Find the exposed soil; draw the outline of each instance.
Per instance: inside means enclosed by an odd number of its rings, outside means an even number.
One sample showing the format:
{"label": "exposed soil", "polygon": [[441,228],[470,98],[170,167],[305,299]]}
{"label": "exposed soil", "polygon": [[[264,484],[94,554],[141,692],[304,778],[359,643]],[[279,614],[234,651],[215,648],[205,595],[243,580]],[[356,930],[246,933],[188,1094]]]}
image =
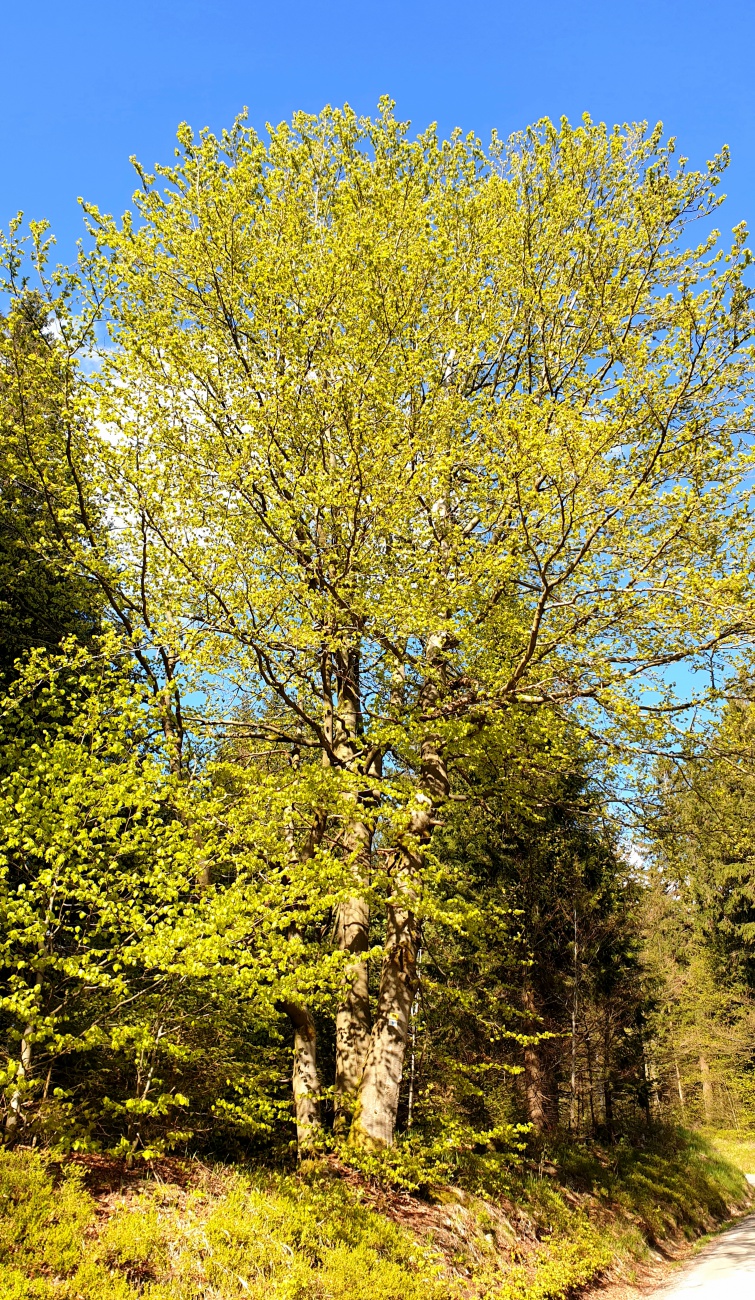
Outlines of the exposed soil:
{"label": "exposed soil", "polygon": [[130,1167],[125,1161],[99,1154],[82,1154],[74,1153],[50,1162],[50,1169],[74,1166],[83,1171],[85,1186],[95,1200],[117,1192],[124,1192],[129,1189],[139,1189],[151,1183],[169,1184],[183,1188],[198,1184],[202,1175],[208,1172],[207,1167],[196,1162],[164,1157],[150,1161],[135,1162]]}

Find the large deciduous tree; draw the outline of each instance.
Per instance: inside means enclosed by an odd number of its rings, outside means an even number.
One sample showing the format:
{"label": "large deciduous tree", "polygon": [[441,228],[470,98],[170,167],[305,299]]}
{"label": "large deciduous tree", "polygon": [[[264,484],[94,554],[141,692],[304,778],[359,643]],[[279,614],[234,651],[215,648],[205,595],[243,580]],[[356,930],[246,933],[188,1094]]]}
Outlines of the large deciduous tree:
{"label": "large deciduous tree", "polygon": [[[105,315],[111,340],[90,383],[101,497],[118,516],[113,562],[130,616],[159,646],[187,656],[208,697],[193,722],[276,746],[305,772],[307,755],[329,771],[336,808],[295,799],[277,829],[291,868],[301,872],[326,844],[349,869],[334,934],[348,958],[338,1022],[337,1108],[354,1141],[375,1147],[392,1142],[417,969],[427,849],[469,735],[513,708],[569,711],[596,735],[662,744],[670,690],[662,671],[671,661],[708,655],[747,630],[742,443],[748,433],[753,324],[744,230],[725,251],[707,231],[690,247],[688,228],[714,213],[724,158],[689,172],[657,130],[543,123],[505,144],[426,132],[413,140],[385,101],[375,121],[328,109],[316,117],[299,115],[261,139],[241,120],[219,139],[181,127],[176,162],[141,176],[135,211],[120,222],[86,207],[96,247],[85,267],[91,308]],[[287,1006],[312,1068],[297,1095],[302,1131],[315,1123],[314,1024],[306,1006]],[[371,908],[380,905],[385,921],[377,1010],[371,1025],[366,973]]]}

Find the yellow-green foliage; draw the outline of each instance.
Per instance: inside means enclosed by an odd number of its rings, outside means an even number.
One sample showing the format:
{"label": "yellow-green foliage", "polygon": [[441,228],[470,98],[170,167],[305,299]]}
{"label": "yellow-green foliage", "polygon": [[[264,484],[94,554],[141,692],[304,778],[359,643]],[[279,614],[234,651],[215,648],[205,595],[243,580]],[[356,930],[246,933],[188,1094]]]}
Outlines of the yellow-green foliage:
{"label": "yellow-green foliage", "polygon": [[624,1142],[608,1149],[567,1147],[555,1153],[561,1185],[542,1178],[528,1178],[512,1189],[510,1194],[535,1225],[540,1239],[536,1248],[495,1275],[486,1294],[492,1300],[561,1300],[603,1273],[609,1267],[646,1257],[649,1243],[682,1234],[691,1238],[709,1231],[747,1204],[749,1190],[740,1172],[704,1138],[671,1130],[659,1133],[646,1148]]}
{"label": "yellow-green foliage", "polygon": [[275,1300],[437,1300],[450,1294],[441,1281],[437,1254],[386,1219],[360,1204],[358,1198],[336,1183],[311,1186],[290,1178],[266,1178],[263,1184],[241,1174],[223,1174],[209,1187],[184,1193],[157,1185],[122,1203],[99,1231],[94,1204],[75,1176],[65,1176],[57,1187],[42,1157],[0,1154],[2,1217],[0,1224],[0,1293],[4,1300],[103,1300],[196,1300],[208,1296],[222,1300],[256,1297]]}
{"label": "yellow-green foliage", "polygon": [[612,1263],[614,1255],[613,1242],[585,1220],[574,1225],[570,1235],[547,1242],[531,1262],[511,1265],[501,1283],[494,1283],[489,1295],[491,1300],[558,1300],[594,1279]]}
{"label": "yellow-green foliage", "polygon": [[3,1153],[0,1162],[0,1292],[5,1300],[23,1300],[54,1294],[42,1279],[45,1275],[54,1277],[73,1273],[81,1257],[85,1231],[92,1218],[94,1208],[75,1171],[68,1172],[56,1188],[42,1161],[23,1154]]}

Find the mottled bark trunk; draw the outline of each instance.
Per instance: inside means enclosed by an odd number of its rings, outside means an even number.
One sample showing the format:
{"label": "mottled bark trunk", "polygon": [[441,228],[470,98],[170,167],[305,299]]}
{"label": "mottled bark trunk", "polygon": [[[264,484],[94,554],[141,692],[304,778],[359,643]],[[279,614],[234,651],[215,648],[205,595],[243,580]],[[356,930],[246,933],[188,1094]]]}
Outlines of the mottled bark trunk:
{"label": "mottled bark trunk", "polygon": [[[410,1014],[410,1058],[406,1129],[411,1129],[413,1122],[413,1117],[416,1077],[416,1052],[417,1030],[417,1017],[419,1009],[418,996],[416,995]],[[420,948],[417,959],[418,991],[419,993],[419,984],[421,960],[422,953]]]}
{"label": "mottled bark trunk", "polygon": [[[316,1029],[313,1017],[306,1006],[293,1000],[285,1000],[278,1005],[288,1017],[294,1030],[294,1051],[292,1075],[292,1088],[297,1131],[298,1159],[302,1160],[316,1152],[322,1127],[320,1108],[320,1085],[316,1059]],[[312,857],[322,839],[325,829],[325,818],[319,812],[315,817],[298,857],[304,862]],[[293,819],[289,817],[286,832],[292,861],[297,855]]]}
{"label": "mottled bark trunk", "polygon": [[335,1128],[337,1133],[346,1133],[352,1117],[368,1051],[371,1029],[367,960],[358,960],[359,955],[367,952],[369,944],[369,906],[363,898],[350,898],[340,905],[336,933],[339,949],[358,959],[348,965],[344,994],[338,1006],[336,1016]]}
{"label": "mottled bark trunk", "polygon": [[[350,869],[354,884],[354,894],[339,906],[336,924],[336,941],[340,950],[349,955],[343,992],[336,1013],[335,1128],[338,1134],[346,1134],[352,1118],[369,1045],[371,1026],[367,960],[358,958],[369,949],[369,905],[364,896],[370,880],[372,837],[367,811],[371,798],[369,790],[354,792],[350,797],[355,812],[347,820],[343,835],[343,846],[350,859]],[[344,769],[366,777],[379,775],[379,756],[365,757],[362,751],[362,726],[359,648],[352,646],[334,656],[337,697],[336,713],[333,722],[333,743],[335,756]]]}
{"label": "mottled bark trunk", "polygon": [[704,1118],[706,1125],[712,1125],[714,1117],[714,1095],[710,1069],[708,1061],[704,1054],[701,1053],[699,1057],[699,1065],[701,1077]]}
{"label": "mottled bark trunk", "polygon": [[405,839],[396,849],[392,861],[394,889],[387,906],[386,934],[377,1009],[349,1138],[355,1145],[371,1149],[383,1148],[393,1143],[405,1053],[410,1029],[411,1010],[418,984],[417,962],[420,939],[420,927],[417,912],[422,886],[423,849],[432,835],[437,805],[447,797],[449,787],[447,770],[440,740],[437,736],[427,736],[422,744],[421,789],[416,797]]}
{"label": "mottled bark trunk", "polygon": [[8,1140],[12,1142],[23,1123],[22,1108],[22,1102],[23,1096],[22,1085],[31,1073],[32,1057],[31,1026],[27,1026],[20,1045],[20,1059],[16,1077],[16,1082],[10,1097],[8,1112],[6,1116],[5,1127]]}
{"label": "mottled bark trunk", "polygon": [[316,1153],[322,1128],[320,1109],[320,1086],[316,1060],[316,1033],[313,1019],[307,1007],[291,1002],[284,1002],[282,1007],[292,1023],[294,1031],[294,1052],[292,1084],[297,1130],[298,1155],[300,1160]]}
{"label": "mottled bark trunk", "polygon": [[395,864],[397,892],[388,905],[385,943],[377,1010],[358,1093],[357,1103],[349,1137],[355,1145],[369,1149],[389,1147],[393,1142],[406,1047],[409,1034],[411,1010],[418,984],[417,962],[420,934],[415,908],[419,897],[419,881],[420,855],[403,849],[397,856]]}

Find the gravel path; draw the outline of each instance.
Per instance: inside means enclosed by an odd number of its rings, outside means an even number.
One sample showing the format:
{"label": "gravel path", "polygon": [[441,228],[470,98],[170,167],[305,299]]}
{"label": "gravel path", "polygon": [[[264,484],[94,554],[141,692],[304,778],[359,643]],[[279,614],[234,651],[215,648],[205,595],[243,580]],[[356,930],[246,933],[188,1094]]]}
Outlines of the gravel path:
{"label": "gravel path", "polygon": [[653,1300],[755,1300],[755,1215],[751,1215],[718,1237],[705,1248],[693,1263],[687,1267],[672,1281],[653,1293]]}

